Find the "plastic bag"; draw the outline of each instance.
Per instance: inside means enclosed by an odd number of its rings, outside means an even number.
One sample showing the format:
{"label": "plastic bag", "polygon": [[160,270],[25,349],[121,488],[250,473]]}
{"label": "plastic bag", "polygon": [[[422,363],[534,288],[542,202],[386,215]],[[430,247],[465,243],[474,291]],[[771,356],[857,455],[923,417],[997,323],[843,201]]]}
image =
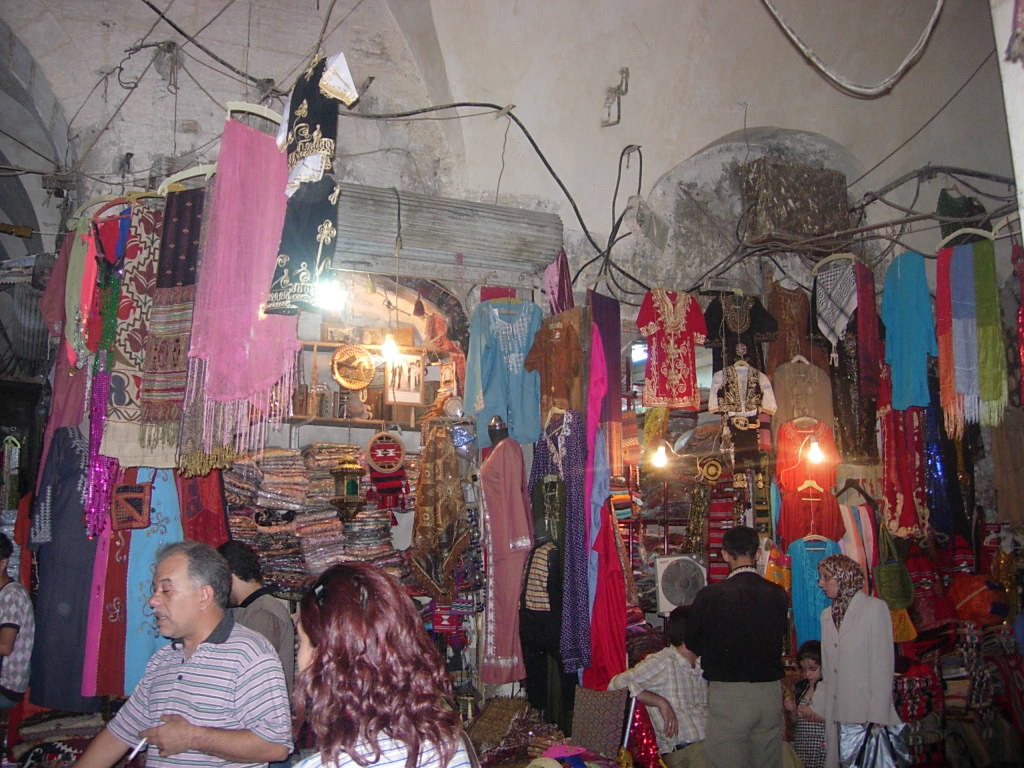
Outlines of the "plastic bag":
{"label": "plastic bag", "polygon": [[764,578],[790,591],[792,586],[791,556],[785,554],[773,545],[768,556],[767,564],[765,569]]}
{"label": "plastic bag", "polygon": [[839,723],[839,755],[841,768],[904,768],[911,764],[911,754],[903,736],[906,725],[902,723],[891,726],[884,726],[868,723]]}

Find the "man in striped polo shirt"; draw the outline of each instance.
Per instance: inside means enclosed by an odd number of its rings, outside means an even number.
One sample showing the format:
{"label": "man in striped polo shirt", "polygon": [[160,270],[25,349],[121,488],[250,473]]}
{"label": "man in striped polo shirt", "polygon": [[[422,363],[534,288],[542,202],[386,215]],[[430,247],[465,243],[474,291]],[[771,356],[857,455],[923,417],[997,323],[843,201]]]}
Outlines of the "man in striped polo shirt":
{"label": "man in striped polo shirt", "polygon": [[165,545],[158,553],[150,604],[162,635],[172,642],[155,652],[130,698],[93,741],[75,765],[81,768],[109,768],[143,739],[147,739],[147,767],[190,766],[250,768],[285,759],[292,750],[290,712],[282,666],[273,647],[262,635],[235,623],[226,609],[231,586],[228,564],[213,548],[199,542],[187,541]]}

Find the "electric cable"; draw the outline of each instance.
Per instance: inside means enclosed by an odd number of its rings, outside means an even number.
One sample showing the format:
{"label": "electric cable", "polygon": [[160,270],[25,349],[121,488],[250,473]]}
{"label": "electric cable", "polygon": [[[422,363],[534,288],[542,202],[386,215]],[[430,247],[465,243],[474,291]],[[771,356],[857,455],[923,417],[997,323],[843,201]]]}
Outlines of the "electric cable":
{"label": "electric cable", "polygon": [[[641,175],[642,173],[642,154],[640,151],[640,145],[630,144],[623,148],[620,154],[618,162],[618,169],[611,202],[611,221],[614,226],[616,218],[616,207],[617,197],[622,177],[622,166],[624,158],[629,154],[636,152],[640,153],[641,160]],[[638,184],[638,195],[639,193],[639,182]]]}
{"label": "electric cable", "polygon": [[[135,93],[136,89],[132,87],[128,92],[100,130],[97,133],[88,147],[79,158],[72,170],[79,171],[84,167],[84,163],[86,159],[115,118],[131,96]],[[146,66],[140,74],[137,83],[141,80],[153,65],[156,59],[156,53],[150,59]],[[143,2],[148,2],[148,0],[143,0]]]}
{"label": "electric cable", "polygon": [[976,194],[992,199],[1005,202],[1016,198],[1015,194],[1000,195],[982,190],[955,174],[949,174],[955,181],[955,182],[964,186]]}
{"label": "electric cable", "polygon": [[0,128],[0,133],[49,163],[53,164],[54,168],[60,167],[59,165],[54,159],[47,156],[15,136]]}
{"label": "electric cable", "polygon": [[281,76],[277,78],[277,82],[289,82],[294,74],[303,67],[310,58],[318,52],[323,40],[329,38],[366,0],[358,0],[353,6],[324,36],[321,31],[321,42],[312,50],[297,60],[295,64]]}
{"label": "electric cable", "polygon": [[847,184],[847,190],[871,173],[892,157],[915,138],[937,118],[968,85],[996,52],[993,48],[982,60],[967,78],[939,108],[939,109],[905,140],[866,171],[853,181]]}
{"label": "electric cable", "polygon": [[[611,228],[603,254],[604,258],[595,280],[595,286],[603,276],[607,276],[618,289],[626,294],[641,295],[649,289],[647,285],[637,278],[619,267],[612,258],[611,254],[614,246],[624,238],[617,236],[625,217],[628,212],[628,208],[617,216],[615,212],[618,192],[621,184],[623,168],[623,160],[628,158],[632,153],[637,153],[640,158],[638,178],[638,197],[642,188],[642,152],[640,146],[635,144],[631,144],[624,147],[619,156],[616,179],[611,204],[612,219]],[[643,291],[632,291],[621,286],[615,278],[612,268],[616,270],[644,289]],[[575,283],[575,277],[572,282]]]}
{"label": "electric cable", "polygon": [[441,116],[427,116],[411,117],[395,119],[393,122],[424,122],[433,121],[440,122],[445,121],[462,120],[476,117],[489,116],[493,116],[493,110],[487,110],[463,115]]}
{"label": "electric cable", "polygon": [[242,85],[247,88],[252,84],[247,80],[237,76],[230,72],[223,71],[208,62],[193,54],[189,50],[182,49],[182,53],[193,61],[200,65],[225,78]]}
{"label": "electric cable", "polygon": [[393,113],[374,113],[338,112],[341,116],[364,119],[389,120],[415,116],[432,112],[456,108],[473,108],[488,109],[505,114],[514,122],[531,145],[545,167],[567,199],[582,230],[585,237],[595,250],[601,253],[602,249],[590,233],[575,200],[544,154],[527,128],[510,107],[487,102],[464,101],[420,108]]}
{"label": "electric cable", "polygon": [[[139,47],[143,46],[160,22],[160,17],[158,16],[152,23],[146,33],[139,39],[135,45]],[[166,7],[163,11],[164,14],[169,13],[176,0],[169,0]]]}
{"label": "electric cable", "polygon": [[908,172],[872,191],[875,194],[884,194],[914,179],[930,180],[939,175],[966,176],[1008,186],[1015,187],[1015,182],[1014,178],[976,170],[952,166],[928,164],[912,171]]}
{"label": "electric cable", "polygon": [[496,184],[496,188],[494,198],[494,205],[498,204],[501,181],[505,170],[505,157],[509,131],[512,123],[510,119],[507,119],[503,140],[501,154],[500,156],[501,164]]}
{"label": "electric cable", "polygon": [[[877,263],[881,263],[886,260],[895,248],[895,244],[904,245],[900,239],[906,234],[909,224],[901,224],[897,235],[891,239],[889,245],[884,248],[876,260]],[[909,208],[913,209],[919,198],[922,186],[922,181],[918,177],[913,198],[909,204]]]}
{"label": "electric cable", "polygon": [[[226,4],[208,21],[200,29],[193,33],[192,37],[196,38],[212,24],[237,1],[235,0],[227,0]],[[179,47],[184,47],[190,41],[187,41]]]}
{"label": "electric cable", "polygon": [[236,74],[245,78],[267,92],[284,94],[276,89],[273,80],[258,78],[234,66],[208,48],[186,32],[149,0],[140,0],[156,13],[165,22],[181,35],[210,57]]}
{"label": "electric cable", "polygon": [[852,82],[843,77],[832,72],[828,67],[796,34],[786,22],[771,0],[763,0],[764,4],[785,34],[796,47],[829,81],[842,90],[852,95],[863,98],[872,98],[883,95],[894,87],[921,55],[934,29],[943,8],[944,0],[936,0],[936,4],[924,30],[915,44],[894,72],[875,85],[864,85]]}
{"label": "electric cable", "polygon": [[642,295],[650,289],[644,282],[622,269],[611,257],[612,248],[620,239],[617,235],[627,211],[623,211],[613,225],[604,254],[604,259],[598,274],[598,279],[603,275],[611,275],[611,270],[614,269],[642,288],[644,291],[631,291],[621,287],[612,276],[612,280],[625,294]]}
{"label": "electric cable", "polygon": [[191,73],[183,63],[181,63],[180,68],[204,95],[206,95],[209,100],[222,110],[226,112],[227,108],[225,104],[220,103],[206,88],[202,86],[195,76]]}
{"label": "electric cable", "polygon": [[332,0],[322,24],[316,45],[316,52],[318,52],[322,49],[322,45],[324,40],[327,27],[336,4],[337,0]]}

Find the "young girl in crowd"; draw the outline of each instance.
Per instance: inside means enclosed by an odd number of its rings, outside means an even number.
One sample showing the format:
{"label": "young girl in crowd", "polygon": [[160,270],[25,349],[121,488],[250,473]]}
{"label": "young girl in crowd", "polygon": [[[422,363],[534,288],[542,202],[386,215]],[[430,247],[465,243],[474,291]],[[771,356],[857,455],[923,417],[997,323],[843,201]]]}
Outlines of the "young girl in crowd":
{"label": "young girl in crowd", "polygon": [[[795,711],[796,719],[793,740],[793,748],[802,761],[805,768],[824,768],[826,755],[825,742],[825,723],[823,717],[814,709],[813,702],[817,689],[823,688],[821,668],[821,643],[817,641],[806,641],[799,649],[797,659],[803,677],[794,688],[794,696],[792,700],[787,700],[787,707]],[[819,708],[823,698],[823,694],[819,699]]]}
{"label": "young girl in crowd", "polygon": [[470,758],[464,745],[459,717],[453,707],[451,685],[440,656],[423,627],[422,621],[412,602],[396,580],[381,569],[353,562],[328,568],[302,600],[297,631],[299,642],[294,698],[296,723],[308,725],[319,752],[301,761],[297,768],[372,766],[376,768],[470,768]]}

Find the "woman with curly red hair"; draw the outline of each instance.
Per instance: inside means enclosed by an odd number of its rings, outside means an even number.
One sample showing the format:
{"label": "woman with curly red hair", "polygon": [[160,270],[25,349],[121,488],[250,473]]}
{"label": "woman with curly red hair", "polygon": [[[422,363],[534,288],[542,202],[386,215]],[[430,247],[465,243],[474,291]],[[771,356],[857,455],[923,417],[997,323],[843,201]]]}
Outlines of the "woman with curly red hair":
{"label": "woman with curly red hair", "polygon": [[299,642],[294,698],[296,727],[308,726],[319,752],[301,761],[296,768],[347,768],[354,766],[381,768],[470,768],[470,759],[461,739],[461,721],[453,707],[451,684],[440,656],[426,632],[413,603],[396,580],[382,570],[358,563],[336,565],[326,570],[302,600],[297,631]]}

